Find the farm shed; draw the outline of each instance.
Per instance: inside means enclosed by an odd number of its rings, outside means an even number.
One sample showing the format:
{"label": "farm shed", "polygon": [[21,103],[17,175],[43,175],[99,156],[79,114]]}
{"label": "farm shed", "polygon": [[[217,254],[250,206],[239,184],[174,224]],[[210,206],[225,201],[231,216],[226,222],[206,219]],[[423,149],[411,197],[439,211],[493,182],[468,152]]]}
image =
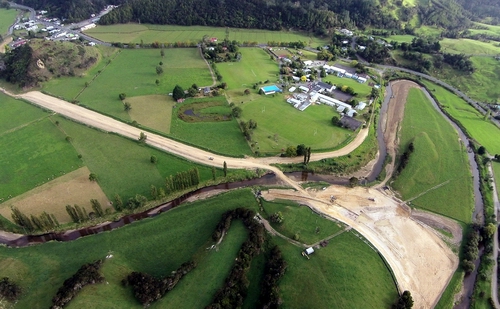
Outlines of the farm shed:
{"label": "farm shed", "polygon": [[341,127],[347,128],[354,131],[358,129],[362,124],[361,122],[349,116],[345,116],[345,114],[340,120],[339,122]]}
{"label": "farm shed", "polygon": [[310,255],[310,254],[314,253],[314,249],[311,247],[310,247],[305,250],[306,254]]}

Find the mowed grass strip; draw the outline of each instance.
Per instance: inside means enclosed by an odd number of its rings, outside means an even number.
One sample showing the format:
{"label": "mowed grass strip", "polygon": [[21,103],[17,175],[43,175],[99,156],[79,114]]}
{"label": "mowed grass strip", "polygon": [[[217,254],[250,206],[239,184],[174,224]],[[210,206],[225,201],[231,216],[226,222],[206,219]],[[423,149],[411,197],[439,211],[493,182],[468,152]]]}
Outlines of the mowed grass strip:
{"label": "mowed grass strip", "polygon": [[18,11],[14,9],[7,9],[1,8],[0,11],[0,35],[4,36],[3,35],[7,34],[9,27],[15,22]]}
{"label": "mowed grass strip", "polygon": [[362,309],[367,308],[389,308],[397,296],[397,291],[389,271],[376,251],[373,250],[349,231],[331,239],[327,247],[317,249],[308,260],[300,254],[301,248],[296,247],[277,237],[273,239],[279,246],[288,265],[287,271],[280,283],[280,294],[283,300],[283,307],[297,309],[312,307],[317,308]]}
{"label": "mowed grass strip", "polygon": [[437,99],[442,107],[455,119],[462,124],[473,138],[486,148],[489,153],[494,154],[500,153],[500,129],[488,120],[484,119],[484,116],[466,102],[447,90],[433,83],[427,81],[423,81],[427,88]]}
{"label": "mowed grass strip", "polygon": [[236,119],[228,121],[212,122],[201,122],[187,123],[176,116],[180,107],[194,102],[213,101],[220,101],[227,104],[225,97],[222,96],[218,97],[212,97],[204,99],[190,99],[181,104],[177,104],[173,111],[173,115],[170,135],[179,140],[192,144],[210,151],[236,157],[240,157],[244,155],[251,155],[251,152],[240,129]]}
{"label": "mowed grass strip", "polygon": [[[226,27],[188,26],[164,25],[134,24],[121,24],[117,25],[101,26],[88,30],[84,33],[108,42],[140,43],[142,39],[143,43],[151,43],[156,41],[164,43],[187,42],[198,43],[205,35],[218,38],[221,42],[226,36]],[[229,28],[229,40],[235,40],[241,42],[249,42],[266,43],[270,41],[279,42],[285,42],[302,41],[309,45],[315,46],[325,44],[328,40],[315,37],[307,33],[288,31],[276,31],[253,29],[247,29]]]}
{"label": "mowed grass strip", "polygon": [[26,215],[39,215],[44,211],[55,216],[59,223],[65,223],[72,222],[71,218],[67,212],[65,206],[76,204],[85,208],[88,213],[92,212],[92,206],[89,199],[95,199],[99,201],[103,209],[113,209],[107,198],[97,182],[90,182],[89,177],[90,171],[85,166],[72,172],[66,174],[33,189],[27,192],[7,201],[0,205],[0,215],[12,221],[11,212],[12,205],[17,208]]}
{"label": "mowed grass strip", "polygon": [[270,220],[270,216],[277,212],[281,212],[283,214],[284,220],[281,224],[271,222],[272,227],[277,231],[283,235],[293,239],[296,234],[298,234],[300,242],[312,245],[312,244],[328,237],[342,230],[341,224],[322,217],[315,213],[308,206],[301,206],[291,201],[281,201],[271,202],[263,201],[263,206],[268,216],[267,220]]}
{"label": "mowed grass strip", "polygon": [[[402,126],[399,153],[400,155],[408,149],[408,145],[413,142],[415,148],[406,167],[396,179],[393,185],[405,200],[424,194],[418,198],[412,201],[412,205],[433,211],[466,223],[470,222],[473,205],[472,182],[465,150],[459,142],[457,133],[453,128],[434,108],[421,90],[411,88],[405,108],[405,114]],[[435,187],[442,184],[440,188]]]}
{"label": "mowed grass strip", "polygon": [[68,141],[65,140],[65,135],[51,122],[49,118],[46,118],[29,125],[0,136],[0,165],[2,168],[0,175],[0,197],[3,202],[9,198],[16,196],[83,166],[82,161],[77,157],[77,153]]}
{"label": "mowed grass strip", "polygon": [[274,97],[268,96],[257,96],[255,100],[251,102],[236,104],[242,108],[242,119],[245,121],[252,119],[257,122],[258,126],[253,132],[253,138],[258,144],[254,146],[254,150],[264,154],[266,153],[275,154],[290,146],[296,146],[303,143],[314,151],[332,149],[342,143],[354,133],[349,130],[333,126],[331,122],[332,116],[340,116],[333,108],[325,105],[314,105],[309,107],[304,111],[300,111],[288,103],[283,95],[279,94]]}
{"label": "mowed grass strip", "polygon": [[[120,194],[124,201],[138,193],[150,198],[150,186],[154,185],[159,188],[165,186],[165,178],[170,175],[174,175],[178,172],[188,170],[195,166],[199,168],[201,182],[212,178],[211,168],[195,164],[133,141],[113,134],[104,133],[64,119],[57,117],[61,129],[72,138],[72,144],[81,156],[83,163],[88,167],[90,171],[98,176],[100,186],[110,200],[114,199],[115,194]],[[150,159],[153,154],[158,158],[157,164],[151,164]]]}
{"label": "mowed grass strip", "polygon": [[19,249],[0,247],[0,275],[9,277],[20,284],[25,292],[17,304],[16,308],[49,308],[52,298],[64,281],[77,271],[81,265],[112,254],[113,258],[105,261],[103,271],[107,282],[93,287],[86,287],[76,299],[71,308],[142,308],[141,304],[136,301],[130,288],[124,288],[120,281],[132,271],[145,272],[157,277],[168,275],[183,263],[197,257],[200,251],[206,253],[202,260],[196,260],[199,264],[197,268],[184,277],[177,287],[168,294],[165,299],[150,306],[154,308],[165,308],[172,301],[176,308],[202,308],[206,306],[224,280],[230,268],[243,239],[246,238],[246,232],[241,223],[235,222],[218,251],[205,251],[206,246],[223,212],[243,205],[254,210],[257,208],[255,199],[249,190],[238,190],[207,200],[183,206],[150,219],[146,219],[116,230],[68,242],[55,242]]}
{"label": "mowed grass strip", "polygon": [[171,98],[165,95],[149,95],[147,96],[129,97],[124,100],[125,102],[130,103],[132,109],[128,112],[132,120],[136,121],[141,125],[151,128],[164,133],[170,133],[170,129],[172,114],[172,109],[175,103]]}
{"label": "mowed grass strip", "polygon": [[[209,69],[196,48],[188,48],[184,49],[165,49],[165,57],[161,57],[159,49],[124,49],[83,92],[78,98],[80,103],[100,112],[114,116],[126,121],[130,120],[128,113],[124,111],[123,103],[119,99],[118,95],[123,92],[129,97],[170,93],[177,83],[185,89],[195,84],[201,87],[213,84]],[[156,72],[156,68],[162,61],[164,73],[159,76]],[[160,81],[160,85],[155,84],[156,78]]]}
{"label": "mowed grass strip", "polygon": [[41,120],[50,115],[49,113],[28,103],[14,99],[0,92],[0,135],[6,134],[11,131],[21,128],[28,125],[33,122]]}

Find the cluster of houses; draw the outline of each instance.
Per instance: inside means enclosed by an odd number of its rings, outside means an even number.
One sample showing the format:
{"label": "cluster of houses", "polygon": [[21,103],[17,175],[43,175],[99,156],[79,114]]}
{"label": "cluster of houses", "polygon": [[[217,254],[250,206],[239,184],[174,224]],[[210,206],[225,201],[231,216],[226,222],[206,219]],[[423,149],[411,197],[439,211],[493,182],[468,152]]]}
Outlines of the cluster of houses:
{"label": "cluster of houses", "polygon": [[28,22],[17,24],[14,26],[14,30],[21,30],[25,29],[27,31],[31,31],[33,32],[38,30],[38,26],[35,21],[31,20],[26,21]]}
{"label": "cluster of houses", "polygon": [[331,66],[323,62],[317,63],[320,61],[313,61],[307,60],[309,61],[304,61],[304,64],[309,71],[311,67],[312,68],[323,67],[326,73],[329,74],[334,74],[340,77],[350,78],[355,80],[359,82],[360,83],[366,83],[369,79],[365,76],[358,75],[355,73],[351,73],[344,69],[335,66]]}
{"label": "cluster of houses", "polygon": [[306,86],[302,85],[298,87],[292,87],[288,89],[292,96],[286,100],[289,103],[299,110],[303,111],[312,104],[324,104],[333,107],[342,116],[341,120],[341,124],[351,129],[355,130],[361,126],[361,122],[353,118],[356,113],[364,109],[368,104],[364,102],[359,102],[357,106],[353,107],[346,103],[326,95],[332,93],[336,88],[335,86],[319,81]]}

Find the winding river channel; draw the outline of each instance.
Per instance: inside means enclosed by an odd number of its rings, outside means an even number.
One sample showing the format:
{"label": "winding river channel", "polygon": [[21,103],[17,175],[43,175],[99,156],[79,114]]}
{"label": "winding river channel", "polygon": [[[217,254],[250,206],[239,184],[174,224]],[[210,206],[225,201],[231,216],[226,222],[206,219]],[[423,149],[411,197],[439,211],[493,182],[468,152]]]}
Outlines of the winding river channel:
{"label": "winding river channel", "polygon": [[[274,172],[257,179],[223,184],[199,189],[174,200],[143,212],[124,216],[117,221],[107,222],[96,226],[56,233],[48,233],[41,235],[21,235],[4,233],[0,235],[0,242],[8,246],[20,247],[52,241],[71,241],[89,235],[112,230],[142,219],[155,216],[185,202],[188,198],[192,198],[211,191],[232,189],[258,185],[262,186],[288,184],[283,182],[283,177],[277,177],[278,170],[266,166]],[[379,154],[375,163],[366,178],[369,182],[375,180],[384,167],[384,163],[387,153],[387,146],[384,140],[384,136],[387,113],[389,102],[393,96],[392,91],[393,82],[391,82],[380,110],[380,118],[377,124],[377,135]],[[479,185],[479,174],[473,151],[468,153],[469,166],[472,172],[475,201],[475,206],[472,221],[483,222],[483,205]],[[348,185],[348,179],[327,175],[319,175],[298,172],[300,173],[287,173],[286,176],[297,181],[323,181],[338,185]],[[426,95],[440,114],[447,119],[459,134],[459,139],[466,150],[470,141],[457,125],[443,113],[431,95],[423,88],[416,86],[421,89]],[[472,293],[477,273],[471,273],[464,281],[464,293],[463,302],[455,308],[468,308],[470,302],[469,298]],[[253,166],[260,166],[257,161]]]}

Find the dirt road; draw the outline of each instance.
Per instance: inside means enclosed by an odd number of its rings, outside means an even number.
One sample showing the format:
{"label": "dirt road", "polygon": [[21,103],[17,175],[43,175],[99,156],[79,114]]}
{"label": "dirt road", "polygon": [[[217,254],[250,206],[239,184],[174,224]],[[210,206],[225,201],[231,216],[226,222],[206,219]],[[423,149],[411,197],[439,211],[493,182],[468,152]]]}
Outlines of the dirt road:
{"label": "dirt road", "polygon": [[[297,191],[272,191],[264,196],[269,199],[279,198],[292,199],[308,205],[318,211],[339,219],[356,230],[372,243],[386,259],[394,273],[401,290],[410,290],[415,300],[415,308],[432,308],[445,288],[458,264],[458,259],[442,240],[433,233],[431,228],[411,218],[407,209],[400,205],[400,201],[377,190],[364,188],[356,188],[352,189],[340,186],[331,186],[326,190],[318,193],[310,194],[297,183],[288,178],[278,169],[267,164],[275,163],[301,162],[303,158],[231,158],[213,154],[152,133],[147,133],[147,143],[154,147],[202,164],[222,167],[225,160],[229,168],[262,169],[270,170]],[[29,92],[15,97],[24,99],[42,107],[56,112],[78,122],[109,132],[113,132],[132,139],[137,139],[142,130],[111,118],[59,99],[37,92]],[[339,150],[326,153],[313,154],[310,160],[315,160],[348,154],[360,145],[368,134],[368,130],[364,128],[350,144]],[[394,90],[398,105],[407,98],[395,92],[400,91],[405,94],[410,87],[407,83],[401,82]],[[390,119],[401,119],[404,108],[396,107]],[[335,205],[330,204],[330,195],[337,197]],[[374,198],[375,202],[368,199]]]}
{"label": "dirt road", "polygon": [[399,133],[404,116],[405,103],[410,88],[420,88],[420,86],[414,82],[402,80],[391,82],[392,94],[394,95],[390,98],[386,115],[382,124],[382,130],[384,134],[384,139],[386,146],[387,155],[390,155],[391,161],[386,166],[386,178],[380,183],[378,187],[383,187],[391,177],[394,170],[395,161],[399,143]]}
{"label": "dirt road", "polygon": [[[406,290],[411,291],[415,303],[414,308],[428,309],[434,307],[448,283],[458,265],[458,258],[434,232],[426,225],[422,224],[410,216],[409,208],[399,205],[398,201],[378,190],[359,187],[353,189],[339,186],[331,186],[323,191],[319,191],[315,197],[309,197],[295,191],[272,189],[262,194],[266,200],[283,199],[292,200],[308,206],[317,211],[333,217],[350,226],[366,238],[384,257],[392,269],[397,280],[401,291]],[[331,195],[336,198],[335,202],[330,202]]]}

